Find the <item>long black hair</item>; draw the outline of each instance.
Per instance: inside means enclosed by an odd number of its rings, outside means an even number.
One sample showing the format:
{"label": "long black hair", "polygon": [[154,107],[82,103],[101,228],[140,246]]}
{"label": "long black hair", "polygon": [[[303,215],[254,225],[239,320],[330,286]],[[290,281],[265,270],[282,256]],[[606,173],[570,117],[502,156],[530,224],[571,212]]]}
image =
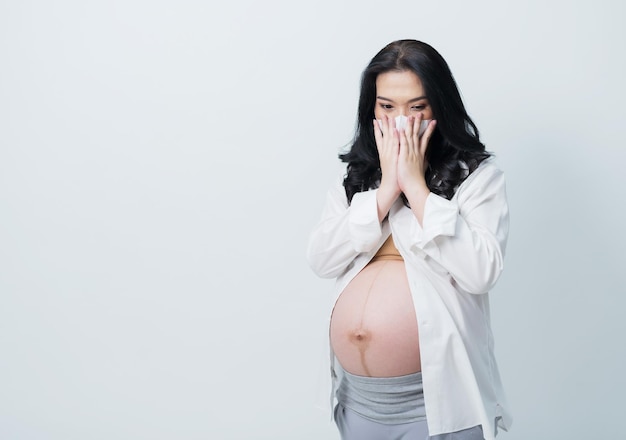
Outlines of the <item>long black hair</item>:
{"label": "long black hair", "polygon": [[381,177],[380,164],[372,124],[376,99],[376,80],[379,74],[391,71],[410,71],[416,74],[420,79],[437,125],[429,143],[426,155],[428,166],[425,178],[430,191],[448,199],[452,198],[459,184],[478,167],[481,162],[491,156],[480,141],[478,129],[465,110],[457,85],[445,60],[434,48],[427,44],[416,40],[399,40],[389,44],[376,54],[362,74],[356,133],[350,150],[339,155],[340,160],[348,163],[347,174],[343,183],[349,203],[355,193],[368,190],[379,186]]}

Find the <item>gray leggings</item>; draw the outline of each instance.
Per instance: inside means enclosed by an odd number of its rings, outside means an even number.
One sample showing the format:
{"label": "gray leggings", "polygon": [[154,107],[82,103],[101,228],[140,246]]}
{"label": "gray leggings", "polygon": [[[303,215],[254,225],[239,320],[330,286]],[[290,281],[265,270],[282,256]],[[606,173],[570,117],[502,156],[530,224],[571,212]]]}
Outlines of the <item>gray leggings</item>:
{"label": "gray leggings", "polygon": [[484,440],[481,425],[451,433],[429,436],[426,419],[415,422],[396,424],[385,424],[376,422],[363,417],[339,403],[335,407],[334,412],[335,420],[341,435],[341,440]]}

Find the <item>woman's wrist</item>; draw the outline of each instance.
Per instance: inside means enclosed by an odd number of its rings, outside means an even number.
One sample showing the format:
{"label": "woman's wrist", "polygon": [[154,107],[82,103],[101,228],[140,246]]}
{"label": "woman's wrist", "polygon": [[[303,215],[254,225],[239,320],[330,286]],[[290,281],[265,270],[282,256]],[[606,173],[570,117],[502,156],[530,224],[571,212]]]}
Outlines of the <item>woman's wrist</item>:
{"label": "woman's wrist", "polygon": [[425,204],[427,199],[431,192],[429,188],[424,184],[422,185],[414,185],[406,188],[404,192],[405,196],[408,201],[412,211],[420,224],[421,226],[423,220]]}
{"label": "woman's wrist", "polygon": [[385,198],[391,199],[392,203],[400,195],[402,191],[400,189],[397,183],[393,184],[389,183],[383,179],[378,189],[378,193]]}
{"label": "woman's wrist", "polygon": [[387,215],[391,207],[395,201],[399,196],[401,192],[398,186],[387,185],[383,182],[381,182],[376,195],[379,221],[383,222],[382,221]]}
{"label": "woman's wrist", "polygon": [[406,185],[402,188],[402,192],[404,193],[408,200],[410,200],[411,196],[416,197],[421,197],[419,196],[427,197],[430,192],[430,190],[424,180],[419,180],[421,181],[416,181]]}

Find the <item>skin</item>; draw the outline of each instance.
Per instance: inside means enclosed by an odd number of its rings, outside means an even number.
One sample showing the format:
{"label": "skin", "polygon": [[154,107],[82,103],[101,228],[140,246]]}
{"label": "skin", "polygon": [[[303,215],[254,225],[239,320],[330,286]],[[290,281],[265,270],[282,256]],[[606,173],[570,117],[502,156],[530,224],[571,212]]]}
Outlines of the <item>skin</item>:
{"label": "skin", "polygon": [[395,377],[421,371],[421,363],[418,327],[404,262],[396,260],[377,260],[369,263],[345,288],[334,307],[330,327],[330,334],[333,350],[343,368],[350,373],[362,376],[379,377]]}
{"label": "skin", "polygon": [[[372,261],[350,282],[339,298],[334,308],[330,331],[333,350],[346,370],[357,375],[379,377],[394,377],[412,373],[421,370],[418,327],[404,263],[404,261]],[[432,120],[422,136],[418,136],[421,120],[433,118],[432,110],[426,97],[419,77],[410,71],[391,71],[377,75],[374,117],[381,120],[381,127],[374,119],[373,124],[382,173],[381,183],[376,195],[379,221],[383,221],[390,209],[401,193],[405,193],[416,219],[422,224],[424,206],[430,193],[425,180],[425,154],[436,123]],[[395,127],[395,117],[400,115],[408,116],[407,128],[399,132]]]}
{"label": "skin", "polygon": [[[420,78],[411,71],[403,71],[391,71],[379,74],[376,80],[376,102],[374,111],[375,117],[383,122],[379,125],[375,119],[373,123],[376,143],[379,155],[382,176],[377,195],[378,218],[381,222],[387,215],[391,207],[400,194],[404,193],[418,222],[422,225],[425,204],[430,191],[426,184],[425,175],[426,167],[425,154],[437,121],[432,120],[422,136],[418,136],[421,120],[433,118],[432,110],[426,97]],[[396,130],[394,118],[400,115],[409,117],[405,130]]]}

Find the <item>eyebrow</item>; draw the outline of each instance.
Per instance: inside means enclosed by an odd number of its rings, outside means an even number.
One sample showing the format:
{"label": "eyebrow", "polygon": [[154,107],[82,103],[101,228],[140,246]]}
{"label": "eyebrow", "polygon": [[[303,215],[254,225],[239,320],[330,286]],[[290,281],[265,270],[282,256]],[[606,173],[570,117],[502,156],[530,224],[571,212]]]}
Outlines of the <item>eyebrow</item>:
{"label": "eyebrow", "polygon": [[[421,96],[419,97],[413,98],[408,101],[410,103],[422,100],[428,98],[425,96]],[[391,99],[385,97],[379,96],[378,96],[375,98],[393,103],[395,102]]]}

